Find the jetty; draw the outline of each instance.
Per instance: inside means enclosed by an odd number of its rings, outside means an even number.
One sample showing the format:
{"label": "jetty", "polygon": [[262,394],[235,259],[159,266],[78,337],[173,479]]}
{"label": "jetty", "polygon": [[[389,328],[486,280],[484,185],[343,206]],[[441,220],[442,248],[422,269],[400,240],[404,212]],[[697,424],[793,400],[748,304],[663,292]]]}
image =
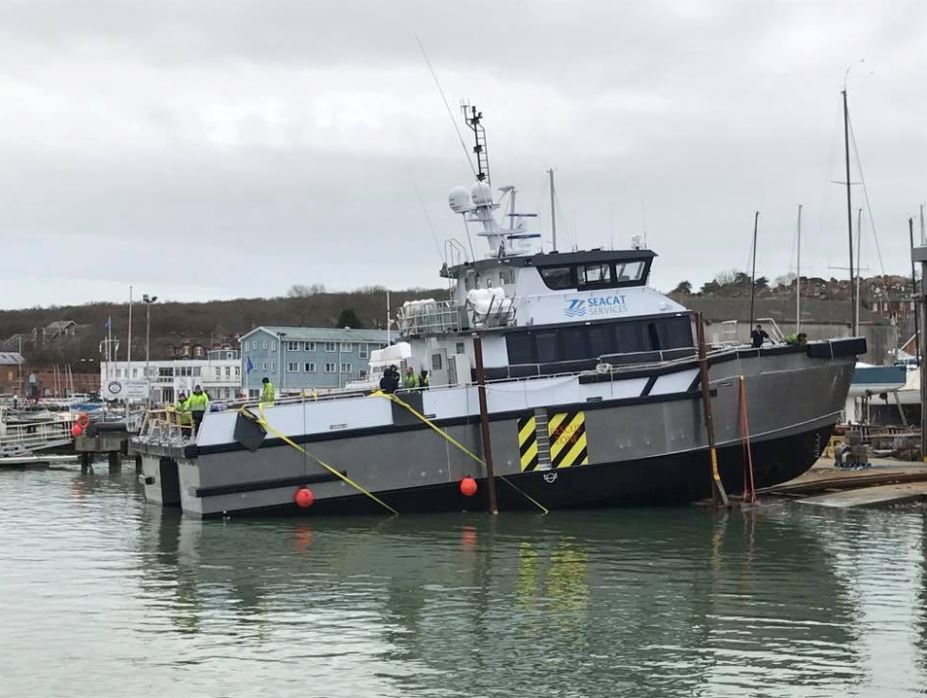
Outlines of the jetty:
{"label": "jetty", "polygon": [[910,461],[899,461],[891,459],[873,459],[871,466],[864,469],[852,470],[836,467],[832,458],[823,457],[807,473],[786,483],[758,490],[757,496],[792,498],[802,504],[843,509],[866,507],[882,507],[922,501],[927,501],[927,464]]}

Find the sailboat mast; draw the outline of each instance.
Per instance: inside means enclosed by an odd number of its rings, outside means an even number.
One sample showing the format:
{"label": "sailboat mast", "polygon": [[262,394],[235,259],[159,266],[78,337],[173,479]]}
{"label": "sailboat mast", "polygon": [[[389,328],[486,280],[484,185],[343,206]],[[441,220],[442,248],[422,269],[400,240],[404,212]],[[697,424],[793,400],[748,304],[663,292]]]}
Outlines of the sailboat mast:
{"label": "sailboat mast", "polygon": [[801,256],[801,224],[802,204],[798,204],[797,231],[797,258],[796,281],[796,335],[801,332],[800,289],[801,267],[800,268]]}
{"label": "sailboat mast", "polygon": [[[854,273],[855,269],[854,264],[853,241],[852,212],[850,169],[849,138],[849,120],[847,98],[847,89],[841,91],[843,101],[844,123],[846,191],[847,216],[849,251],[850,288],[851,294],[852,308],[855,308],[856,300],[856,292],[854,282]],[[858,323],[854,323],[854,336],[858,336]]]}
{"label": "sailboat mast", "polygon": [[555,198],[554,172],[552,168],[548,170],[549,175],[550,187],[551,224],[552,234],[552,251],[557,252],[556,221]]}
{"label": "sailboat mast", "polygon": [[854,334],[858,336],[859,332],[861,270],[861,236],[862,234],[861,221],[863,209],[859,208],[858,210],[856,236],[857,247],[856,248],[856,265],[857,263],[855,290],[856,290],[855,305],[855,317]]}
{"label": "sailboat mast", "polygon": [[915,351],[915,356],[920,363],[920,358],[919,315],[922,309],[918,307],[918,298],[915,265],[913,257],[914,241],[913,222],[913,218],[909,218],[909,239],[912,257],[911,262],[912,301],[914,312],[914,329]]}

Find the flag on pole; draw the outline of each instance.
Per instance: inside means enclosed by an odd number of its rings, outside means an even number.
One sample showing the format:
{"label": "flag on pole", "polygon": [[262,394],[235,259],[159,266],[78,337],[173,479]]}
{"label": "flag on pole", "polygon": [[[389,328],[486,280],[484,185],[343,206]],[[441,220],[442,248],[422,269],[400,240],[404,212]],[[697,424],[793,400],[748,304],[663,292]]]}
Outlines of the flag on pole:
{"label": "flag on pole", "polygon": [[108,332],[110,332],[109,331],[111,327],[111,319],[112,318],[108,317],[104,324],[104,330]]}
{"label": "flag on pole", "polygon": [[246,366],[246,374],[252,372],[255,368],[250,356],[247,357]]}

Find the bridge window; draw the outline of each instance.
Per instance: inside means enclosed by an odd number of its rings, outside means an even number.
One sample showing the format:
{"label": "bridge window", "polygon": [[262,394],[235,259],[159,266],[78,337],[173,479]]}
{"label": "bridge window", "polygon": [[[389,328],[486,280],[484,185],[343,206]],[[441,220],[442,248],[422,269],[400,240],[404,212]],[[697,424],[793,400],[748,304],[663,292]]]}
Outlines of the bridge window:
{"label": "bridge window", "polygon": [[564,289],[575,288],[575,284],[573,281],[572,268],[568,266],[560,267],[543,267],[539,268],[542,279],[547,287],[553,289]]}
{"label": "bridge window", "polygon": [[619,283],[636,282],[640,281],[643,277],[646,266],[644,260],[637,260],[622,263],[622,262],[616,263],[616,279]]}
{"label": "bridge window", "polygon": [[580,266],[578,270],[578,277],[580,282],[579,286],[603,286],[611,284],[611,268],[609,263],[597,263]]}

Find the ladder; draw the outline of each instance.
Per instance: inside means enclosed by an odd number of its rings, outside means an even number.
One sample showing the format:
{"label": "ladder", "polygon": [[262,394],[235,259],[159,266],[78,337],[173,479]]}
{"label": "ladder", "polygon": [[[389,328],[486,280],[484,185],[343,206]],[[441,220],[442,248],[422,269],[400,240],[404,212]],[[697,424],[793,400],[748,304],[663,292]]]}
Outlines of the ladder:
{"label": "ladder", "polygon": [[538,458],[537,470],[551,470],[548,416],[546,408],[537,408],[534,410],[535,424],[535,430]]}
{"label": "ladder", "polygon": [[478,112],[475,107],[463,103],[462,108],[465,118],[467,124],[474,133],[475,141],[473,151],[477,159],[477,180],[484,181],[491,186],[491,179],[489,174],[488,153],[485,130],[482,124],[482,112]]}

